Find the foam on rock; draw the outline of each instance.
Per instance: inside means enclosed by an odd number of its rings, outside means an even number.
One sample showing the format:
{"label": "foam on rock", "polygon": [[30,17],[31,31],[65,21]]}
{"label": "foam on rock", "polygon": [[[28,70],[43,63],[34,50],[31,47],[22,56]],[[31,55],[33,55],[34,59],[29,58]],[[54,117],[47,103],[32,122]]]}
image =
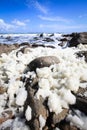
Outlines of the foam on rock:
{"label": "foam on rock", "polygon": [[[38,85],[39,87],[34,96],[38,101],[38,103],[41,95],[43,99],[49,98],[47,104],[50,112],[55,112],[53,113],[57,114],[63,111],[63,107],[68,109],[70,104],[74,104],[76,100],[76,96],[71,93],[73,92],[77,92],[79,88],[81,82],[86,81],[87,81],[87,64],[83,57],[77,58],[76,53],[76,52],[84,50],[84,45],[80,45],[76,48],[71,48],[61,49],[55,48],[55,49],[43,47],[31,48],[28,49],[26,53],[23,53],[18,50],[20,49],[14,50],[8,54],[2,54],[0,58],[0,81],[3,86],[6,90],[3,95],[2,93],[0,96],[0,105],[1,113],[7,107],[12,108],[12,110],[15,114],[16,116],[18,108],[16,107],[20,107],[23,108],[22,112],[23,114],[24,108],[24,104],[26,100],[27,94],[25,88],[26,80],[23,82],[20,77],[32,78],[30,79],[37,77],[38,81]],[[24,73],[27,67],[27,65],[37,58],[41,57],[45,57],[46,56],[52,56],[56,57],[60,61],[56,64],[54,64],[46,67],[40,68],[36,68],[36,72],[32,71],[30,72]],[[87,47],[85,47],[85,50],[87,50]],[[32,117],[28,119],[29,121]],[[21,113],[20,111],[19,109],[19,113]],[[28,113],[30,114],[29,110]],[[42,118],[39,119],[42,120]]]}

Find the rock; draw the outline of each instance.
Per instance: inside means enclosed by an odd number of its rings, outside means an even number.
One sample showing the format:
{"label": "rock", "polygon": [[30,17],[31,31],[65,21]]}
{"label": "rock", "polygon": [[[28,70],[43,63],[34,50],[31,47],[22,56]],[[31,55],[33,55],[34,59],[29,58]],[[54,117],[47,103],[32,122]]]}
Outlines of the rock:
{"label": "rock", "polygon": [[12,38],[11,36],[7,36],[6,38],[9,42],[10,40],[11,42]]}
{"label": "rock", "polygon": [[83,57],[84,56],[86,63],[87,61],[87,51],[80,51],[75,54],[79,57]]}
{"label": "rock", "polygon": [[87,98],[79,96],[76,95],[76,101],[75,105],[72,106],[77,109],[78,109],[87,115]]}
{"label": "rock", "polygon": [[[42,116],[46,121],[46,123],[43,129],[46,130],[55,128],[56,124],[57,124],[67,116],[68,111],[69,110],[65,109],[60,113],[56,115],[56,114],[52,112],[52,114],[49,110],[48,105],[48,98],[44,99],[40,96],[40,97],[38,100],[35,96],[35,95],[39,88],[38,83],[38,78],[36,73],[36,77],[33,79],[30,78],[26,79],[25,80],[25,87],[27,91],[28,95],[27,94],[27,99],[24,106],[24,113],[25,113],[28,106],[30,106],[32,110],[32,117],[30,121],[27,121],[27,123],[30,127],[33,130],[40,130],[40,125],[39,116],[42,115]],[[50,65],[55,63],[59,63],[59,59],[58,61],[57,57],[52,56],[48,56],[46,57],[40,57],[32,61],[29,65],[30,70],[35,71],[37,67],[42,68],[40,67],[50,66]]]}
{"label": "rock", "polygon": [[58,41],[64,42],[67,42],[68,41],[67,38],[63,38]]}
{"label": "rock", "polygon": [[34,48],[37,47],[45,47],[45,45],[43,44],[34,44],[36,43],[32,44],[33,49]]}
{"label": "rock", "polygon": [[44,41],[49,42],[53,42],[55,41],[51,38],[46,38],[44,39],[42,40]]}
{"label": "rock", "polygon": [[87,97],[85,97],[84,93],[87,92],[87,88],[79,88],[78,92],[73,94],[76,96],[76,103],[70,107],[72,107],[78,109],[87,115]]}
{"label": "rock", "polygon": [[6,92],[7,90],[7,88],[0,86],[0,94],[2,94]]}
{"label": "rock", "polygon": [[72,125],[71,125],[65,121],[61,122],[59,126],[61,130],[78,130],[80,129],[76,127]]}
{"label": "rock", "polygon": [[14,117],[12,110],[7,110],[3,111],[0,115],[0,124],[1,124],[6,121],[6,120],[11,119]]}
{"label": "rock", "polygon": [[12,51],[13,50],[17,49],[19,46],[18,44],[11,44],[13,45],[9,44],[11,45],[5,44],[0,44],[0,55],[3,53],[8,53]]}
{"label": "rock", "polygon": [[63,120],[65,120],[63,119],[67,116],[68,112],[68,109],[65,109],[60,113],[56,115],[54,112],[52,119],[52,122],[54,125],[58,123]]}
{"label": "rock", "polygon": [[87,44],[87,32],[82,32],[84,33],[79,33],[79,37],[78,42],[83,44]]}
{"label": "rock", "polygon": [[70,41],[69,42],[69,47],[75,47],[79,44],[81,43],[82,44],[87,44],[87,32],[83,32],[81,33],[74,33],[70,36],[72,37]]}
{"label": "rock", "polygon": [[43,38],[44,34],[45,33],[41,33],[39,37],[42,38]]}
{"label": "rock", "polygon": [[77,33],[73,33],[72,38],[69,42],[69,45],[67,46],[72,47],[78,47],[76,46],[81,43],[78,42],[79,34]]}
{"label": "rock", "polygon": [[47,119],[48,115],[48,110],[47,110],[45,105],[43,104],[45,103],[42,97],[39,98],[41,99],[37,99],[34,97],[37,89],[36,90],[36,86],[34,87],[33,85],[33,88],[30,86],[27,87],[28,96],[24,106],[24,113],[26,110],[28,105],[31,107],[32,111],[32,119],[29,121],[27,121],[28,125],[30,126],[32,130],[39,130],[40,125],[39,122],[39,116],[42,115],[44,119]]}
{"label": "rock", "polygon": [[29,42],[24,42],[18,45],[21,46],[26,46],[30,47],[31,46]]}
{"label": "rock", "polygon": [[30,62],[28,66],[30,71],[36,71],[36,68],[48,67],[53,64],[58,64],[59,63],[59,59],[57,57],[53,56],[45,56],[37,58]]}
{"label": "rock", "polygon": [[35,97],[35,93],[36,93],[38,88],[37,85],[39,84],[34,84],[34,86],[27,84],[29,86],[26,86],[28,94],[27,99],[24,106],[24,112],[25,114],[28,105],[31,107],[32,111],[32,119],[29,121],[27,121],[27,124],[30,126],[31,130],[40,130],[40,126],[39,117],[41,114],[42,116],[46,121],[46,123],[44,127],[44,130],[47,128],[49,129],[50,128],[54,128],[56,125],[57,124],[66,117],[68,113],[68,109],[64,109],[62,112],[57,115],[54,113],[50,113],[48,108],[47,105],[47,100],[44,100],[41,96],[40,99],[36,99]]}

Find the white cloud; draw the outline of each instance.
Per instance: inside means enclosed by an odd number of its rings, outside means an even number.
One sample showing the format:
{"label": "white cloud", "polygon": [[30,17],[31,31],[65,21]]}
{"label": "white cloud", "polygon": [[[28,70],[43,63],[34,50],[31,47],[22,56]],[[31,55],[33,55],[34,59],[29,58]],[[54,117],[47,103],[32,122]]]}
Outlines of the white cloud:
{"label": "white cloud", "polygon": [[71,20],[69,20],[58,16],[54,17],[48,17],[40,15],[37,16],[42,20],[54,22],[62,22],[69,23],[73,21]]}
{"label": "white cloud", "polygon": [[16,19],[14,20],[10,23],[5,22],[3,19],[0,19],[0,32],[14,32],[18,30],[25,30],[27,26],[27,22],[31,21],[28,19],[24,20],[24,22],[20,21]]}
{"label": "white cloud", "polygon": [[37,9],[44,14],[47,14],[48,13],[48,9],[46,7],[36,0],[26,0],[26,4],[28,7],[32,6]]}
{"label": "white cloud", "polygon": [[26,26],[26,23],[18,20],[16,19],[12,21],[12,23],[18,26],[24,26],[22,27]]}
{"label": "white cloud", "polygon": [[16,28],[15,27],[15,26],[11,24],[7,23],[2,19],[0,19],[0,30],[3,31],[10,31]]}
{"label": "white cloud", "polygon": [[47,11],[46,7],[45,7],[42,5],[37,1],[35,1],[35,5],[37,9],[39,9],[42,13],[47,14],[48,11]]}
{"label": "white cloud", "polygon": [[40,24],[40,28],[43,29],[57,31],[67,31],[65,32],[70,31],[78,31],[76,32],[83,30],[81,31],[87,30],[87,25],[65,25],[51,24]]}

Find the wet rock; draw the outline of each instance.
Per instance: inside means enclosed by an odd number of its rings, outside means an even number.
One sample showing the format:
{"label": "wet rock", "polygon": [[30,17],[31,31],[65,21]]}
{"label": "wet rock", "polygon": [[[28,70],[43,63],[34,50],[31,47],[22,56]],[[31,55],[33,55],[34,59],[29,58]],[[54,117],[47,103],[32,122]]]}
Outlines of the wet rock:
{"label": "wet rock", "polygon": [[80,51],[75,54],[79,57],[83,57],[84,56],[86,63],[87,61],[87,51]]}
{"label": "wet rock", "polygon": [[10,40],[11,42],[12,38],[11,36],[7,36],[6,38],[9,42]]}
{"label": "wet rock", "polygon": [[58,64],[59,63],[59,59],[57,57],[53,56],[43,56],[45,57],[41,57],[37,58],[30,62],[30,64],[28,66],[30,71],[36,71],[36,68],[48,67],[53,64]]}
{"label": "wet rock", "polygon": [[36,43],[32,44],[33,49],[34,48],[37,47],[45,47],[45,45],[43,44],[34,44]]}
{"label": "wet rock", "polygon": [[39,37],[42,38],[43,38],[44,34],[42,32]]}
{"label": "wet rock", "polygon": [[24,42],[18,45],[21,46],[26,46],[30,47],[30,43],[28,42]]}
{"label": "wet rock", "polygon": [[67,38],[63,38],[59,40],[62,42],[64,42],[68,41]]}
{"label": "wet rock", "polygon": [[11,119],[14,117],[12,110],[7,110],[3,111],[0,115],[0,124],[1,124],[6,121],[6,120]]}
{"label": "wet rock", "polygon": [[77,47],[77,46],[79,43],[78,38],[79,40],[79,34],[77,33],[73,33],[72,38],[69,42],[69,45],[67,46],[72,47]]}
{"label": "wet rock", "polygon": [[69,42],[69,47],[77,47],[77,45],[81,43],[82,44],[87,44],[87,32],[83,32],[81,33],[72,33],[71,37],[72,37],[70,41]]}
{"label": "wet rock", "polygon": [[46,38],[44,39],[42,40],[44,41],[49,42],[53,42],[55,41],[51,38]]}

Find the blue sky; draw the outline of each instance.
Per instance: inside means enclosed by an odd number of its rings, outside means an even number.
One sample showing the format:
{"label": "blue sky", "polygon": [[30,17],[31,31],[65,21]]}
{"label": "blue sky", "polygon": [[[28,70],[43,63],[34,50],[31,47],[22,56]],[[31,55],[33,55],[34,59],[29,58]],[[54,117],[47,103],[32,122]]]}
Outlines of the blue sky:
{"label": "blue sky", "polygon": [[0,0],[0,32],[17,33],[39,32],[65,32],[63,33],[72,32],[76,32],[87,31],[87,0]]}

